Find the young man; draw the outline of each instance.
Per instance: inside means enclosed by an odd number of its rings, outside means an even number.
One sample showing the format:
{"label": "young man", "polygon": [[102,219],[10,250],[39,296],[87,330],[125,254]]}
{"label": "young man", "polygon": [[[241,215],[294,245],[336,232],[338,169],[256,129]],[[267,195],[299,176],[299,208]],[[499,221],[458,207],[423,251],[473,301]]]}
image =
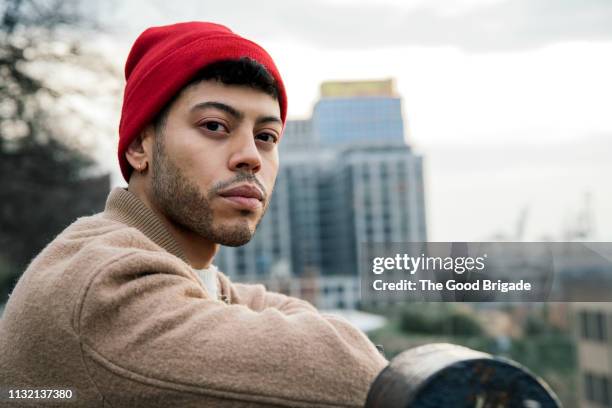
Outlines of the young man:
{"label": "young man", "polygon": [[[194,22],[147,29],[136,41],[126,62],[126,84],[120,128],[119,162],[129,188],[117,188],[109,195],[104,213],[79,219],[65,230],[36,257],[18,283],[6,307],[0,331],[0,404],[26,405],[27,399],[8,399],[10,390],[71,389],[74,407],[361,407],[374,377],[387,363],[365,335],[340,318],[322,315],[307,302],[267,291],[262,285],[235,284],[210,264],[220,244],[234,246],[249,242],[268,204],[278,170],[278,148],[287,112],[287,102],[283,82],[270,56],[261,47],[220,25]],[[49,398],[30,402],[36,406],[63,402]]]}

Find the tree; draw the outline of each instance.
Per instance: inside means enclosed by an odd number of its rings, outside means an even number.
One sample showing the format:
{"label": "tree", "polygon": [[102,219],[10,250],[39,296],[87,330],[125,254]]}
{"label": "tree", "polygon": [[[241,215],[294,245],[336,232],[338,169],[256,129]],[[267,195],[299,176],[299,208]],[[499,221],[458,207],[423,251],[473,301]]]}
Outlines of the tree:
{"label": "tree", "polygon": [[463,312],[455,310],[451,308],[443,308],[432,310],[427,309],[423,310],[415,309],[408,307],[401,311],[399,322],[401,330],[407,333],[415,333],[431,335],[472,336],[480,336],[484,334],[484,330],[476,318]]}
{"label": "tree", "polygon": [[[96,174],[93,158],[88,153],[95,145],[80,136],[92,131],[95,125],[79,112],[79,99],[91,97],[96,93],[117,93],[117,71],[99,57],[81,48],[78,34],[86,29],[91,30],[98,28],[93,20],[86,17],[77,1],[59,0],[4,0],[0,6],[0,285],[0,303],[4,302],[14,283],[32,258],[58,233],[80,215],[90,214],[101,209],[110,186],[109,174]],[[88,74],[94,75],[98,82],[108,84],[95,89],[84,86],[77,80],[60,81],[60,73],[72,72],[73,78],[80,78]]]}

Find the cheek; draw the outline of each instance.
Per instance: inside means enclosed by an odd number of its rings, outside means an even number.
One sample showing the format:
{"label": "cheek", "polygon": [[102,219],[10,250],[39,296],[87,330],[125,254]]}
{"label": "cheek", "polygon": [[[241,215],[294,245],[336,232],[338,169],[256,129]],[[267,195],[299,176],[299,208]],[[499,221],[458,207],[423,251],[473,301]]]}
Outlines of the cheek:
{"label": "cheek", "polygon": [[191,167],[190,174],[193,183],[199,186],[202,193],[206,195],[209,191],[219,179],[214,176],[218,175],[219,171],[214,162],[208,160],[204,160],[200,159],[195,161]]}
{"label": "cheek", "polygon": [[278,159],[274,160],[262,163],[262,168],[260,172],[260,179],[264,184],[267,190],[268,194],[271,192],[274,186],[278,171],[279,164],[278,163]]}
{"label": "cheek", "polygon": [[187,130],[181,134],[181,139],[174,141],[169,151],[173,156],[173,162],[181,169],[183,174],[194,184],[196,185],[204,192],[211,188],[215,182],[220,180],[220,176],[225,168],[225,155],[223,151],[216,146],[198,135],[197,131]]}

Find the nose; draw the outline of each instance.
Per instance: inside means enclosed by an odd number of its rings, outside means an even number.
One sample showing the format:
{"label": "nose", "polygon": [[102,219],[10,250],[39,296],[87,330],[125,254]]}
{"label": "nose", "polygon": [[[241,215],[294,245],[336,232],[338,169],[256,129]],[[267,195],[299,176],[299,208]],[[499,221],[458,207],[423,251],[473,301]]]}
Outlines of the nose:
{"label": "nose", "polygon": [[254,174],[260,170],[261,166],[261,157],[254,136],[252,132],[244,132],[233,139],[230,147],[231,149],[231,153],[228,165],[231,171],[237,171],[248,172]]}

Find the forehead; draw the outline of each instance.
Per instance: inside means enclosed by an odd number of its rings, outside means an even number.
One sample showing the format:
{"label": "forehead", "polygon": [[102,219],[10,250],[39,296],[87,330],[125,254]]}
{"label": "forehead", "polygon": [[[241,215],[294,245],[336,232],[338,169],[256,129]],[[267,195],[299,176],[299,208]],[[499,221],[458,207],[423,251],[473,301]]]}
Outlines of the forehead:
{"label": "forehead", "polygon": [[204,80],[191,85],[183,90],[176,101],[177,108],[184,111],[189,111],[197,105],[203,102],[220,102],[234,108],[247,116],[275,116],[280,118],[280,108],[279,101],[272,96],[258,89],[252,88],[246,85],[227,85],[215,80]]}

